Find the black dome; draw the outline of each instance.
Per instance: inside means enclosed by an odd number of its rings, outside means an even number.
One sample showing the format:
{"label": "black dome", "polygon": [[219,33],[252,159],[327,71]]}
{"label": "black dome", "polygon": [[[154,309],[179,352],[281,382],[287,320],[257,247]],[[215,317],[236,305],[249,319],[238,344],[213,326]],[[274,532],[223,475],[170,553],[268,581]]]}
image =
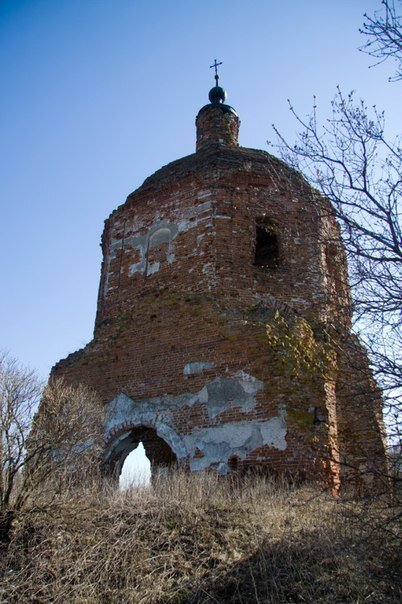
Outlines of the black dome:
{"label": "black dome", "polygon": [[219,86],[215,86],[210,90],[209,95],[209,99],[211,103],[224,103],[227,97],[227,93],[226,92],[223,88]]}

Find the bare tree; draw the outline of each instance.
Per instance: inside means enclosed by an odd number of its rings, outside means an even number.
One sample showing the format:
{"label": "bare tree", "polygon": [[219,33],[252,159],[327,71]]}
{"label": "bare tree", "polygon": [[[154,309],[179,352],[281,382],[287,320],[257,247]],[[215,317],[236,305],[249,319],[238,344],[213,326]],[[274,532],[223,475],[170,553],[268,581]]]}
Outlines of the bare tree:
{"label": "bare tree", "polygon": [[366,14],[364,16],[366,20],[360,30],[361,33],[367,36],[366,44],[359,49],[377,59],[376,65],[390,58],[397,62],[397,70],[395,75],[389,78],[390,81],[402,80],[402,19],[395,8],[395,4],[393,0],[382,0],[381,4],[384,6],[385,14],[377,13],[372,17]]}
{"label": "bare tree", "polygon": [[13,518],[16,512],[24,508],[29,500],[36,496],[41,488],[47,485],[49,478],[61,480],[65,474],[77,476],[90,463],[96,462],[101,449],[102,419],[102,408],[94,392],[82,386],[73,387],[60,380],[52,380],[44,389],[34,372],[23,367],[14,359],[3,353],[0,358],[0,533],[6,538]]}
{"label": "bare tree", "polygon": [[[24,368],[18,364],[16,360],[3,353],[0,358],[0,433],[1,437],[0,446],[0,508],[3,515],[12,507],[12,498],[15,506],[20,507],[23,489],[20,478],[22,469],[29,459],[26,453],[26,444],[32,422],[33,416],[37,408],[42,390],[42,385],[33,371]],[[19,482],[20,490],[16,487]]]}
{"label": "bare tree", "polygon": [[[330,200],[340,222],[348,256],[351,280],[354,295],[355,327],[368,349],[376,377],[382,387],[386,401],[387,425],[394,442],[400,438],[399,423],[402,407],[402,237],[401,212],[402,186],[402,146],[400,136],[393,141],[386,136],[384,114],[374,107],[371,111],[363,101],[356,101],[353,92],[346,96],[338,89],[332,104],[332,115],[322,123],[319,122],[316,104],[310,116],[303,120],[290,104],[290,109],[300,128],[296,143],[290,145],[274,127],[280,141],[279,147],[285,160],[297,169]],[[402,79],[402,23],[396,12],[393,1],[384,0],[385,16],[367,17],[362,32],[370,38],[364,50],[382,61],[391,56],[399,62],[398,73],[394,80]]]}

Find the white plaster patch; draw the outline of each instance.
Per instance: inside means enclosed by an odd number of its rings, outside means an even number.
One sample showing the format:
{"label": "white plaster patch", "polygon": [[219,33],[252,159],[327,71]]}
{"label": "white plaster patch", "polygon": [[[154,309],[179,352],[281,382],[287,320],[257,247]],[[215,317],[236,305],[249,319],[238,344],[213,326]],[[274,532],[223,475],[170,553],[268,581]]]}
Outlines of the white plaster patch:
{"label": "white plaster patch", "polygon": [[212,203],[209,201],[208,201],[196,206],[195,207],[195,213],[199,215],[200,214],[212,208]]}
{"label": "white plaster patch", "polygon": [[213,271],[213,263],[205,263],[203,267],[202,272],[205,274],[209,273]]}
{"label": "white plaster patch", "polygon": [[233,375],[240,380],[242,384],[243,388],[247,393],[254,394],[263,387],[262,382],[253,376],[247,373],[242,370],[240,370]]}
{"label": "white plaster patch", "polygon": [[156,263],[149,264],[147,268],[147,275],[149,276],[157,272],[159,272],[158,271],[160,267],[160,263],[158,262],[154,262]]}
{"label": "white plaster patch", "polygon": [[197,192],[197,198],[200,199],[206,198],[211,196],[212,194],[213,193],[209,190],[202,190]]}
{"label": "white plaster patch", "polygon": [[200,402],[206,405],[209,418],[213,419],[221,413],[228,409],[239,407],[244,412],[250,412],[254,407],[256,403],[256,395],[258,391],[263,389],[263,383],[259,380],[243,372],[239,372],[232,377],[219,377],[204,386],[192,399],[192,403]]}
{"label": "white plaster patch", "polygon": [[200,374],[205,370],[207,370],[213,368],[214,364],[210,362],[190,362],[185,365],[183,370],[183,374],[186,375],[195,375]]}
{"label": "white plaster patch", "polygon": [[[286,424],[283,414],[265,421],[254,420],[245,422],[230,423],[197,430],[188,435],[184,435],[184,443],[190,455],[190,470],[203,470],[214,464],[227,463],[231,456],[236,456],[240,459],[245,459],[247,455],[257,448],[266,445],[270,446],[278,450],[285,450],[287,446],[286,439]],[[195,458],[196,449],[202,453],[202,458],[198,454]]]}
{"label": "white plaster patch", "polygon": [[139,273],[143,272],[145,266],[145,262],[143,261],[133,264],[129,267],[128,274],[129,276],[133,276],[136,273],[141,272]]}
{"label": "white plaster patch", "polygon": [[193,221],[193,224],[190,220],[182,219],[177,224],[178,230],[180,233],[185,232],[191,228],[191,226],[196,226],[196,225]]}

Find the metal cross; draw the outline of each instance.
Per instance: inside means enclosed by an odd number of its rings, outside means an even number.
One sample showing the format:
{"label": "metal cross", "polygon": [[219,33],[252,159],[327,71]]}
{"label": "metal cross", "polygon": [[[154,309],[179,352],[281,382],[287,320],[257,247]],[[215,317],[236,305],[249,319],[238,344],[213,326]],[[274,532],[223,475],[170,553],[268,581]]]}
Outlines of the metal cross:
{"label": "metal cross", "polygon": [[209,67],[211,68],[215,68],[215,77],[214,75],[216,82],[216,86],[218,86],[219,78],[218,71],[217,69],[219,65],[222,65],[222,62],[219,62],[219,64],[215,58],[214,63],[214,64]]}

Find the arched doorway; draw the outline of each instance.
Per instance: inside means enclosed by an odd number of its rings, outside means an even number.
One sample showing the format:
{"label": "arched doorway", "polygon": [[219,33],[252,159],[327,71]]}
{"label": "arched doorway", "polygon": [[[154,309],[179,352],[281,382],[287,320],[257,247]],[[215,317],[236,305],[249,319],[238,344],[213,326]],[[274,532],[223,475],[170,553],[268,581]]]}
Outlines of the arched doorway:
{"label": "arched doorway", "polygon": [[130,453],[136,449],[141,442],[151,466],[151,478],[155,476],[161,470],[171,467],[177,463],[177,458],[171,448],[157,433],[155,429],[145,426],[138,426],[126,431],[115,438],[109,446],[106,460],[107,470],[114,478],[118,480],[122,471],[123,465]]}

